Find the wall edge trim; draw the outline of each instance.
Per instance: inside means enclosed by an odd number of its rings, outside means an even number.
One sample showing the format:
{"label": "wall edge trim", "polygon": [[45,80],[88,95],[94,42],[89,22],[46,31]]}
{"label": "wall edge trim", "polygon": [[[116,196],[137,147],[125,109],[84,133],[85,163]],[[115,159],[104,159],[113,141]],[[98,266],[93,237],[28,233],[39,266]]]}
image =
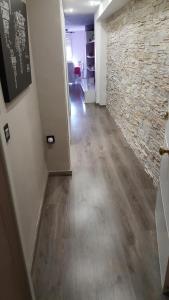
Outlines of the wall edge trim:
{"label": "wall edge trim", "polygon": [[41,222],[41,218],[44,205],[45,199],[47,188],[48,181],[49,175],[47,171],[46,177],[44,181],[44,185],[42,191],[41,204],[39,210],[35,232],[34,241],[34,245],[32,253],[31,261],[30,266],[30,272],[32,276],[33,274],[33,268],[35,260],[36,253],[37,249],[37,245],[38,241],[40,226]]}

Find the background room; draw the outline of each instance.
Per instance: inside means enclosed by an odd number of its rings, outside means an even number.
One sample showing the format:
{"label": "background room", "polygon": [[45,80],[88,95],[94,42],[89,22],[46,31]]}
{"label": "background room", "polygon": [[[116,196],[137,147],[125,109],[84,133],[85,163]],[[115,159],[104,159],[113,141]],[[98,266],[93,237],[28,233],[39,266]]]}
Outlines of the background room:
{"label": "background room", "polygon": [[94,21],[94,14],[84,15],[73,15],[69,14],[65,14],[66,34],[65,33],[66,39],[66,53],[68,68],[68,75],[69,89],[73,85],[79,85],[75,88],[80,88],[84,94],[84,103],[95,103],[95,44]]}

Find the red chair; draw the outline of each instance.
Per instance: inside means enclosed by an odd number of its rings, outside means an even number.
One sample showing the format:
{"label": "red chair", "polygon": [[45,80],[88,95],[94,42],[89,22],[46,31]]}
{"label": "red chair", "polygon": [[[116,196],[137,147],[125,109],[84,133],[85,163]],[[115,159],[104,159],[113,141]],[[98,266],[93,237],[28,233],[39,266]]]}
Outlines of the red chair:
{"label": "red chair", "polygon": [[74,71],[75,76],[81,77],[81,71],[80,67],[76,67],[75,66]]}

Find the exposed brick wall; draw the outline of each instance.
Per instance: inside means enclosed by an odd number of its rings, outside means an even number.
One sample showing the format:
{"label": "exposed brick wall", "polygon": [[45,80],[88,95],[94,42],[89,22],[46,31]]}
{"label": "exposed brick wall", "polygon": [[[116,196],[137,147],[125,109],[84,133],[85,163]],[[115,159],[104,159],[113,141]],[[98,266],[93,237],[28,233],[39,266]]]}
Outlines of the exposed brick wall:
{"label": "exposed brick wall", "polygon": [[131,0],[121,11],[116,14],[108,21],[106,25],[108,35],[107,56],[108,54],[107,73],[107,108],[113,117],[137,156],[143,164],[147,172],[153,177],[155,184],[158,182],[159,174],[160,157],[158,153],[160,145],[164,144],[164,134],[165,122],[162,115],[168,110],[169,90],[169,1],[165,0]]}

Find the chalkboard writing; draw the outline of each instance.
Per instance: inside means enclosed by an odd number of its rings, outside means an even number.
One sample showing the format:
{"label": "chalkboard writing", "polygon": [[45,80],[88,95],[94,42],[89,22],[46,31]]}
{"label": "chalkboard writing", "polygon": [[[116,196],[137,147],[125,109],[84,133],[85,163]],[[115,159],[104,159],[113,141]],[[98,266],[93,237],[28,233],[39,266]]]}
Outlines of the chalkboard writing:
{"label": "chalkboard writing", "polygon": [[27,87],[31,84],[31,69],[30,65],[29,44],[27,22],[26,8],[26,4],[21,0],[0,0],[0,74],[2,87],[5,101],[9,102],[19,94]]}

